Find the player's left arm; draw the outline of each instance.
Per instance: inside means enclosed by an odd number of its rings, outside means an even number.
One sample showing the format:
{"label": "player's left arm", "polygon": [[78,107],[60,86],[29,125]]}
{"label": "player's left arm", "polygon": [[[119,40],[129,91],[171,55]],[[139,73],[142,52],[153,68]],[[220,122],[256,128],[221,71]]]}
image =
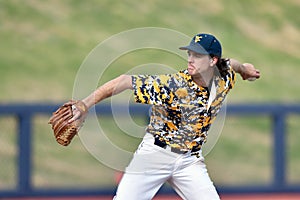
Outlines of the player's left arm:
{"label": "player's left arm", "polygon": [[254,65],[250,63],[243,63],[243,64],[238,61],[234,59],[230,59],[230,63],[234,71],[240,74],[244,81],[245,80],[255,80],[259,78],[260,78],[260,71],[254,67]]}
{"label": "player's left arm", "polygon": [[[88,96],[81,101],[86,105],[87,110],[94,105],[95,105],[103,100],[112,96],[120,93],[128,89],[133,89],[132,82],[132,77],[129,75],[123,74],[118,77],[107,82],[99,87],[93,92]],[[74,109],[76,110],[73,110],[73,116],[68,122],[70,123],[81,117],[82,113],[78,109]]]}

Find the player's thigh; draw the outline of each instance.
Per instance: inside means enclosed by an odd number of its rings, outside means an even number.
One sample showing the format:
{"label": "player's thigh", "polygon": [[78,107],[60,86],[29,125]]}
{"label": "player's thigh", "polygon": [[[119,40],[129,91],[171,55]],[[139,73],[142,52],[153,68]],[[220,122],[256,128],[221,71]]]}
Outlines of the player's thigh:
{"label": "player's thigh", "polygon": [[154,140],[152,135],[147,134],[144,139],[135,153],[130,163],[126,169],[126,172],[122,178],[120,183],[118,187],[115,199],[118,200],[148,200],[152,199],[164,182],[169,178],[172,171],[172,165],[171,161],[176,160],[173,155],[167,153],[161,148],[154,145]]}
{"label": "player's thigh", "polygon": [[194,163],[191,165],[181,169],[176,170],[172,177],[169,181],[172,186],[176,191],[183,199],[190,200],[218,200],[220,199],[218,194],[213,183],[210,178],[207,171],[206,166],[204,162],[199,160],[198,162]]}
{"label": "player's thigh", "polygon": [[165,181],[166,181],[167,177],[166,176],[142,173],[125,173],[120,182],[117,190],[116,195],[114,198],[114,200],[151,200]]}

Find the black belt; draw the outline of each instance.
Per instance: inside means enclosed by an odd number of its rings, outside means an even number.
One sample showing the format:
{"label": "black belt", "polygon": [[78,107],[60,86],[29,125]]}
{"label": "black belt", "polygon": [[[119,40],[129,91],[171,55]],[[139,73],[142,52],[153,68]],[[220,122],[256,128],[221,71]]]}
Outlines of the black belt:
{"label": "black belt", "polygon": [[[168,145],[163,141],[162,141],[157,137],[155,137],[155,139],[154,144],[162,148],[166,149]],[[171,147],[170,146],[171,152],[179,154],[184,154],[188,152],[189,151],[183,151],[177,148]]]}

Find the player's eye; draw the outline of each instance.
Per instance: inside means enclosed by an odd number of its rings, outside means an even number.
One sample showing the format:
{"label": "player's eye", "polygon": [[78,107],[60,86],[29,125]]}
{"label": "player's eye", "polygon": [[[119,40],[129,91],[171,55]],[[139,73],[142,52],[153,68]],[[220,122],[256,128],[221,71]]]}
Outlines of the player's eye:
{"label": "player's eye", "polygon": [[189,57],[191,54],[191,53],[188,49],[187,54]]}
{"label": "player's eye", "polygon": [[196,53],[194,56],[198,58],[200,58],[204,55]]}

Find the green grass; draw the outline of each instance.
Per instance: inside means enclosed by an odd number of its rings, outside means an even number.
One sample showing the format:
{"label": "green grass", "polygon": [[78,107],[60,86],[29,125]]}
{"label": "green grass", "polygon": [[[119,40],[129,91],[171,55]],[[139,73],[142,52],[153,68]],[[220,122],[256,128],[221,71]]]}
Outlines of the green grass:
{"label": "green grass", "polygon": [[[0,99],[5,102],[10,101],[52,101],[70,99],[74,77],[81,63],[85,57],[98,43],[117,33],[137,27],[162,27],[172,29],[191,36],[198,32],[211,32],[218,36],[223,43],[224,51],[224,56],[237,58],[242,61],[254,63],[262,72],[262,79],[255,84],[243,83],[232,96],[233,102],[274,101],[294,102],[299,100],[298,89],[299,83],[293,75],[298,73],[299,53],[299,21],[296,17],[299,6],[292,0],[285,3],[281,1],[266,1],[258,2],[254,0],[243,2],[233,0],[227,1],[218,0],[208,4],[203,1],[188,1],[184,3],[180,1],[173,1],[171,5],[168,1],[153,1],[146,4],[129,1],[122,2],[116,1],[91,1],[87,2],[75,1],[62,2],[58,1],[30,1],[26,2],[12,1],[1,1],[0,16],[0,37],[5,39],[1,41],[0,52],[0,75],[2,82]],[[118,62],[119,66],[135,66],[137,58],[142,62],[151,59],[152,63],[163,61],[171,66],[178,67],[173,63],[174,57],[166,58],[158,53],[154,58],[146,55],[141,58],[138,53],[130,58],[125,58]],[[256,94],[257,98],[248,95],[247,91],[252,91]],[[274,89],[281,91],[281,95],[274,93]]]}
{"label": "green grass", "polygon": [[16,172],[17,168],[16,161],[17,149],[15,143],[16,145],[16,134],[17,136],[16,130],[17,132],[16,124],[13,118],[11,117],[1,117],[0,120],[0,155],[1,159],[0,164],[1,171],[0,172],[0,188],[7,189],[11,189],[15,187],[17,183],[16,176]]}
{"label": "green grass", "polygon": [[33,137],[34,144],[33,157],[33,183],[34,187],[41,188],[50,187],[54,188],[61,187],[106,187],[114,184],[114,171],[108,167],[102,164],[90,154],[87,151],[81,143],[79,137],[75,137],[71,144],[67,147],[64,147],[56,143],[54,136],[49,125],[44,123],[48,118],[42,116],[35,118],[34,123],[35,127]]}
{"label": "green grass", "polygon": [[287,175],[288,181],[292,183],[299,184],[300,182],[298,178],[300,176],[298,166],[299,168],[300,162],[300,161],[298,153],[300,150],[300,143],[298,139],[299,127],[300,129],[299,120],[299,116],[291,115],[293,116],[288,117],[287,120],[287,147],[286,151],[288,156],[287,157]]}
{"label": "green grass", "polygon": [[211,176],[217,183],[233,185],[248,184],[248,185],[255,184],[270,184],[272,180],[272,147],[271,122],[269,118],[265,117],[254,117],[248,116],[242,117],[228,116],[224,126],[223,131],[219,139],[217,144],[210,154],[207,157],[207,164],[211,172]]}
{"label": "green grass", "polygon": [[[61,102],[71,98],[76,74],[82,62],[94,47],[110,37],[123,31],[143,27],[161,27],[175,30],[189,36],[199,32],[209,32],[214,34],[222,41],[224,57],[233,57],[243,62],[251,62],[261,70],[262,78],[253,83],[243,81],[239,77],[235,87],[229,96],[229,103],[258,103],[263,102],[298,103],[300,99],[299,90],[300,84],[298,80],[300,57],[300,22],[298,16],[300,5],[296,0],[275,0],[257,1],[219,0],[208,2],[203,0],[171,1],[156,0],[145,2],[109,0],[94,0],[88,1],[70,0],[66,1],[52,0],[41,1],[35,0],[26,1],[14,0],[8,1],[0,0],[0,36],[1,40],[0,51],[0,103],[19,102]],[[207,157],[208,168],[214,181],[218,184],[232,184],[230,185],[261,183],[266,184],[271,181],[272,172],[271,168],[272,164],[271,156],[272,138],[270,119],[266,118],[247,117],[243,118],[231,117],[226,120],[222,135],[215,148]],[[70,147],[64,148],[56,144],[45,116],[39,116],[34,119],[34,131],[33,135],[34,147],[33,183],[35,187],[46,187],[93,186],[100,187],[114,184],[114,171],[99,162],[89,154],[77,138]],[[99,85],[138,66],[150,63],[160,63],[179,70],[185,67],[186,61],[173,54],[157,49],[143,49],[127,53],[114,61],[99,79]],[[16,124],[13,117],[0,120],[1,139],[0,152],[1,157],[0,188],[12,188],[16,183]],[[297,135],[299,116],[293,116],[288,119],[288,182],[299,183],[299,167]],[[113,119],[100,117],[100,122],[111,141],[125,150],[134,151],[140,139],[129,136],[118,128]],[[157,73],[159,68],[150,64],[148,71]],[[143,124],[145,119],[136,119],[137,124]],[[121,101],[127,97],[119,96],[116,101]],[[157,38],[158,42],[166,38]]]}

